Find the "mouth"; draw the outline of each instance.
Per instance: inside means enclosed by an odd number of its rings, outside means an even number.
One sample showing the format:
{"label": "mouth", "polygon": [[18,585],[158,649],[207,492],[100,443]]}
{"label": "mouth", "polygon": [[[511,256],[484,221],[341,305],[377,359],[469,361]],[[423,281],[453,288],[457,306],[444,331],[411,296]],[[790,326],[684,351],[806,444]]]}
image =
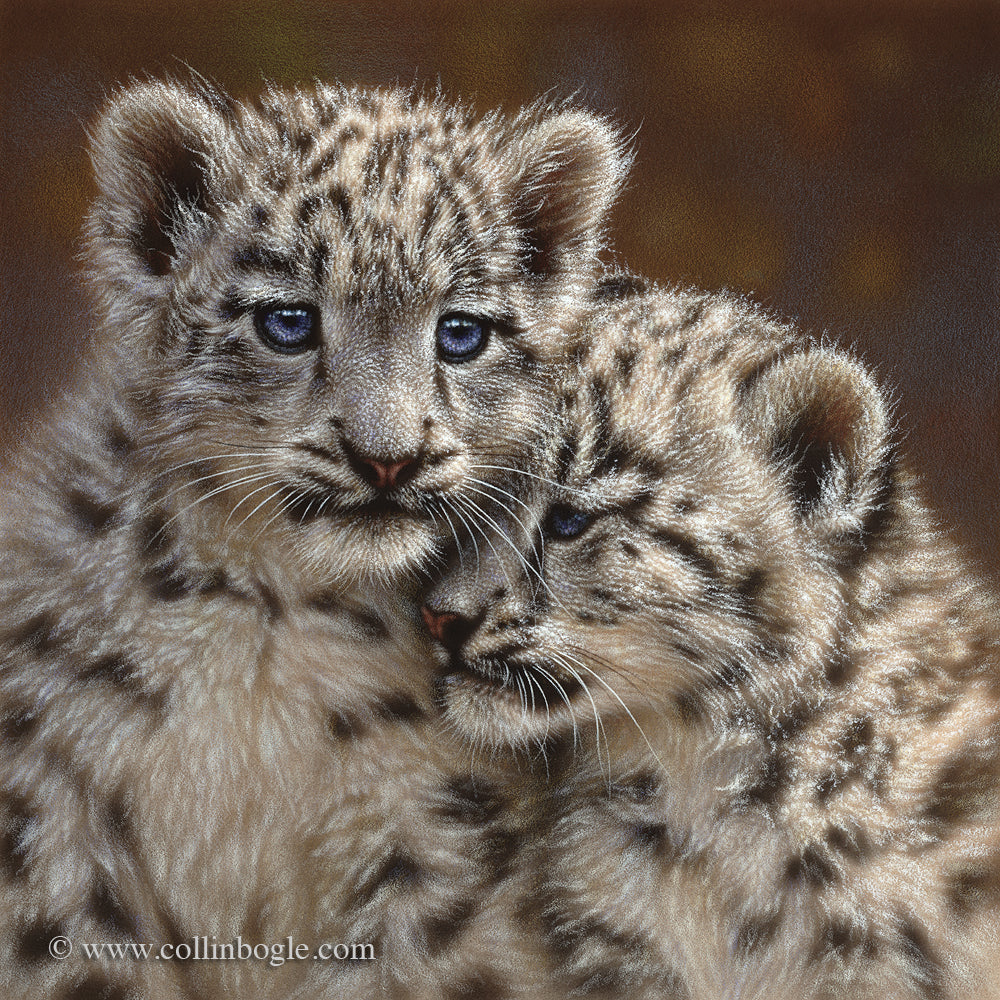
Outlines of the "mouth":
{"label": "mouth", "polygon": [[559,707],[567,708],[574,697],[582,688],[581,680],[550,663],[532,660],[516,660],[491,658],[470,662],[455,659],[439,677],[438,688],[442,697],[446,699],[450,691],[474,698],[500,699],[528,712],[548,713]]}
{"label": "mouth", "polygon": [[284,509],[286,516],[295,523],[303,524],[326,520],[390,521],[395,520],[420,521],[429,519],[423,511],[416,510],[390,495],[378,494],[363,503],[345,503],[343,499],[327,493],[304,493],[297,489],[293,496],[290,489]]}
{"label": "mouth", "polygon": [[387,496],[377,496],[364,503],[351,509],[350,513],[353,517],[364,518],[390,518],[405,517],[409,519],[416,519],[415,512],[391,497]]}

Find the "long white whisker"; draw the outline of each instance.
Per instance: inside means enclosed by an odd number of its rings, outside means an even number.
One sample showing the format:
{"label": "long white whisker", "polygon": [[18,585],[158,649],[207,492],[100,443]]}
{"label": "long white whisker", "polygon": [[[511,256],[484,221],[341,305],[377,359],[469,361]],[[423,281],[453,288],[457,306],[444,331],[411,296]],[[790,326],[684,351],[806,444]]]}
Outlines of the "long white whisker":
{"label": "long white whisker", "polygon": [[603,770],[601,755],[601,740],[603,736],[608,755],[608,768],[610,781],[610,751],[600,714],[590,689],[587,683],[564,652],[560,650],[551,653],[553,659],[557,661],[580,685],[590,702],[595,724],[595,744],[599,769]]}
{"label": "long white whisker", "polygon": [[[478,581],[482,562],[479,549],[472,526],[459,508],[455,505],[454,500],[448,499],[446,503],[460,520],[465,528],[474,549],[476,557],[476,563],[477,583]],[[461,545],[459,549],[461,554]]]}
{"label": "long white whisker", "polygon": [[487,516],[467,497],[455,497],[455,505],[460,505],[471,518],[474,525],[478,528],[483,539],[489,547],[507,582],[510,592],[514,591],[514,584],[508,572],[507,568],[493,544],[488,532],[476,522],[476,514]]}
{"label": "long white whisker", "polygon": [[[250,545],[257,540],[267,529],[271,524],[302,499],[303,494],[295,493],[278,503],[275,513],[271,515],[252,537]],[[269,501],[281,493],[279,488],[267,498],[236,526],[231,531],[236,531],[240,526]]]}
{"label": "long white whisker", "polygon": [[[650,742],[644,731],[629,708],[613,688],[596,672],[589,667],[577,656],[567,650],[560,650],[560,655],[569,658],[573,662],[592,676],[607,690],[623,709],[628,717],[636,727],[646,744],[650,752],[659,764],[663,766],[658,754]],[[583,655],[584,650],[576,650]]]}
{"label": "long white whisker", "polygon": [[[474,477],[469,477],[470,481],[503,497],[508,497],[523,508],[529,517],[533,517],[534,511],[527,504],[514,494],[496,485]],[[521,518],[508,507],[504,508],[521,529],[524,535],[524,543],[534,545],[531,533]],[[543,531],[538,531],[539,549],[539,559],[543,566],[545,561],[545,539]],[[471,489],[475,492],[486,496],[481,490]],[[495,498],[488,497],[496,502]]]}
{"label": "long white whisker", "polygon": [[590,496],[586,491],[574,488],[527,470],[508,466],[483,464],[474,464],[470,468],[506,472],[532,479],[544,484],[557,487],[561,491],[583,497]]}
{"label": "long white whisker", "polygon": [[[230,519],[240,505],[254,495],[270,488],[273,491],[267,496],[237,524],[232,527],[231,532],[233,533],[238,532],[240,528],[273,499],[281,494],[281,488],[280,484],[275,488],[276,484],[272,482],[253,491],[249,494],[234,507],[226,521],[227,526]],[[280,512],[280,511],[267,522],[261,530],[263,531]]]}
{"label": "long white whisker", "polygon": [[[203,464],[208,461],[235,458],[239,459],[262,458],[266,456],[268,449],[264,447],[249,451],[214,453],[179,463],[157,472],[157,478],[169,477],[176,472],[193,465]],[[281,451],[275,447],[274,451]]]}
{"label": "long white whisker", "polygon": [[268,471],[246,476],[214,488],[207,493],[199,495],[192,501],[181,508],[160,527],[151,541],[162,535],[170,525],[189,510],[210,499],[229,490],[239,488],[253,482],[272,477],[274,472]]}
{"label": "long white whisker", "polygon": [[[521,551],[502,529],[498,523],[480,507],[468,498],[464,498],[467,509],[471,505],[481,516],[494,531],[496,536],[504,542],[513,552],[521,568],[529,579],[533,576],[540,585],[544,587],[554,601],[558,601],[557,597],[551,590],[541,573],[530,564]],[[493,546],[485,530],[482,534],[496,555],[496,550]],[[509,584],[513,590],[506,568],[501,564]],[[474,490],[472,492],[480,493],[482,491]]]}
{"label": "long white whisker", "polygon": [[[539,571],[529,564],[522,552],[500,527],[498,523],[492,518],[480,507],[483,516],[498,534],[504,539],[514,552],[527,575],[534,575],[537,583],[549,590],[548,586]],[[508,508],[504,508],[506,512],[517,524],[521,529],[526,544],[532,543],[532,535],[520,517]],[[468,491],[484,497],[496,503],[495,498],[481,490],[470,487]],[[539,531],[539,538],[541,543],[539,556],[543,564],[545,555],[544,535]],[[530,509],[512,494],[497,487],[498,491],[515,500],[531,513]],[[493,487],[486,482],[482,485]],[[554,594],[549,591],[550,595],[554,598]]]}
{"label": "long white whisker", "polygon": [[463,547],[459,538],[455,527],[444,503],[441,503],[438,509],[447,522],[455,543],[460,565],[460,571],[464,574],[465,571]]}
{"label": "long white whisker", "polygon": [[[277,482],[272,477],[272,480],[246,494],[230,511],[224,523],[223,527],[227,527],[235,513],[240,507],[254,496],[266,490],[278,487],[272,495],[277,495],[280,491],[281,484]],[[237,531],[267,502],[266,500],[260,504],[237,524],[232,529],[233,532]]]}
{"label": "long white whisker", "polygon": [[190,480],[186,480],[174,488],[159,496],[159,499],[164,500],[188,487],[213,479],[231,475],[235,473],[253,469],[267,469],[271,468],[270,464],[265,462],[256,462],[228,469],[224,469]]}
{"label": "long white whisker", "polygon": [[[551,682],[566,705],[569,712],[573,731],[573,746],[577,746],[579,741],[578,726],[571,701],[561,681],[551,672],[539,664],[532,664],[533,669]],[[546,729],[546,737],[551,727],[551,715],[548,704],[546,703],[547,724]],[[581,687],[587,692],[586,686],[574,671],[568,671],[581,683]]]}

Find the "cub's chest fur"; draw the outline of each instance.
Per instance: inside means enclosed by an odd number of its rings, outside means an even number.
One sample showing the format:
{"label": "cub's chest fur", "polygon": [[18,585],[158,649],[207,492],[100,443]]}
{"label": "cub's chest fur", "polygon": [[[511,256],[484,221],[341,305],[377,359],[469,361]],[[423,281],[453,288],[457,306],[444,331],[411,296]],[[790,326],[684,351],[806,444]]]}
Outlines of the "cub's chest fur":
{"label": "cub's chest fur", "polygon": [[532,844],[530,909],[562,987],[600,996],[989,998],[1000,995],[996,945],[1000,916],[1000,601],[932,524],[896,446],[885,396],[861,365],[835,348],[818,345],[727,297],[655,292],[614,302],[595,316],[592,344],[565,399],[564,423],[547,456],[525,476],[509,532],[480,547],[479,565],[458,558],[424,605],[424,617],[441,645],[439,695],[449,720],[480,745],[548,747],[553,773],[548,827]]}

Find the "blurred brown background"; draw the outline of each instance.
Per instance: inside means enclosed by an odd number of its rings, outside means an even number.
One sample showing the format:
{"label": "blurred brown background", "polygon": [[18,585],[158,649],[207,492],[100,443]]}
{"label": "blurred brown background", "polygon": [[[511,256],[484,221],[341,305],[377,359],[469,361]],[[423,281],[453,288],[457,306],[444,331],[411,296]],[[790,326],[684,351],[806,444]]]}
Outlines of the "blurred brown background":
{"label": "blurred brown background", "polygon": [[427,82],[472,99],[483,111],[497,104],[513,109],[540,93],[572,95],[637,131],[638,166],[614,222],[619,260],[659,280],[739,288],[818,332],[828,330],[860,350],[898,390],[902,425],[936,507],[993,572],[1000,566],[1000,399],[1000,0],[805,0],[765,3],[619,2],[334,2],[330,0],[61,0],[0,0],[2,351],[0,355],[0,440],[9,440],[70,369],[86,325],[86,299],[74,277],[78,229],[91,188],[84,131],[111,87],[133,75],[184,74],[186,64],[238,95],[252,95],[266,78],[288,83],[320,77],[367,83]]}

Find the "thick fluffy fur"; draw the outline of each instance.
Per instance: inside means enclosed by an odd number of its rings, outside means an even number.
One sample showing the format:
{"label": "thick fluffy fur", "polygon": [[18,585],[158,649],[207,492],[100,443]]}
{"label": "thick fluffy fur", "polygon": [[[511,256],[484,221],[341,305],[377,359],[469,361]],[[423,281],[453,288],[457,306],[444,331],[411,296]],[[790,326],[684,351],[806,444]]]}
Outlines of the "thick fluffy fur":
{"label": "thick fluffy fur", "polygon": [[553,772],[547,831],[536,840],[525,911],[544,941],[561,994],[627,997],[919,1000],[1000,997],[1000,602],[931,522],[898,451],[885,395],[860,363],[726,297],[655,291],[614,301],[596,313],[548,460],[527,470],[507,533],[478,542],[478,565],[466,552],[428,600],[424,616],[443,645],[439,693],[452,725],[480,745],[547,747]]}
{"label": "thick fluffy fur", "polygon": [[[315,90],[267,93],[255,107],[235,104],[213,92],[157,83],[134,87],[116,98],[95,130],[92,148],[100,193],[90,216],[88,261],[106,317],[101,333],[103,381],[124,383],[143,423],[143,446],[167,486],[177,486],[174,508],[218,488],[216,506],[241,527],[240,536],[283,545],[280,559],[241,543],[242,559],[300,567],[308,579],[380,576],[420,564],[451,517],[460,523],[476,479],[496,479],[493,467],[526,452],[548,407],[548,362],[564,353],[595,274],[601,227],[625,171],[618,139],[603,122],[579,110],[536,107],[512,121],[495,114],[479,121],[463,108],[403,91]],[[262,342],[261,327],[274,307],[300,308],[313,333],[297,353],[278,353]],[[444,354],[438,334],[442,317],[476,317],[486,337],[478,354],[455,361]],[[107,371],[115,354],[126,371]],[[379,468],[399,474],[380,483]]]}
{"label": "thick fluffy fur", "polygon": [[[570,107],[537,107],[510,121],[397,90],[316,89],[267,93],[256,105],[240,105],[207,88],[151,83],[125,90],[110,103],[92,138],[99,193],[88,223],[88,264],[101,315],[87,377],[28,439],[4,479],[0,589],[0,994],[22,998],[463,996],[507,977],[513,959],[474,936],[488,914],[514,844],[517,809],[442,736],[429,700],[430,657],[406,590],[442,536],[457,532],[514,459],[524,461],[549,409],[551,362],[565,353],[594,274],[603,218],[625,171],[618,139],[603,121]],[[204,935],[219,941],[374,944],[372,962],[86,961],[82,941],[176,943]],[[48,942],[63,933],[77,944],[71,959],[51,961]]]}

